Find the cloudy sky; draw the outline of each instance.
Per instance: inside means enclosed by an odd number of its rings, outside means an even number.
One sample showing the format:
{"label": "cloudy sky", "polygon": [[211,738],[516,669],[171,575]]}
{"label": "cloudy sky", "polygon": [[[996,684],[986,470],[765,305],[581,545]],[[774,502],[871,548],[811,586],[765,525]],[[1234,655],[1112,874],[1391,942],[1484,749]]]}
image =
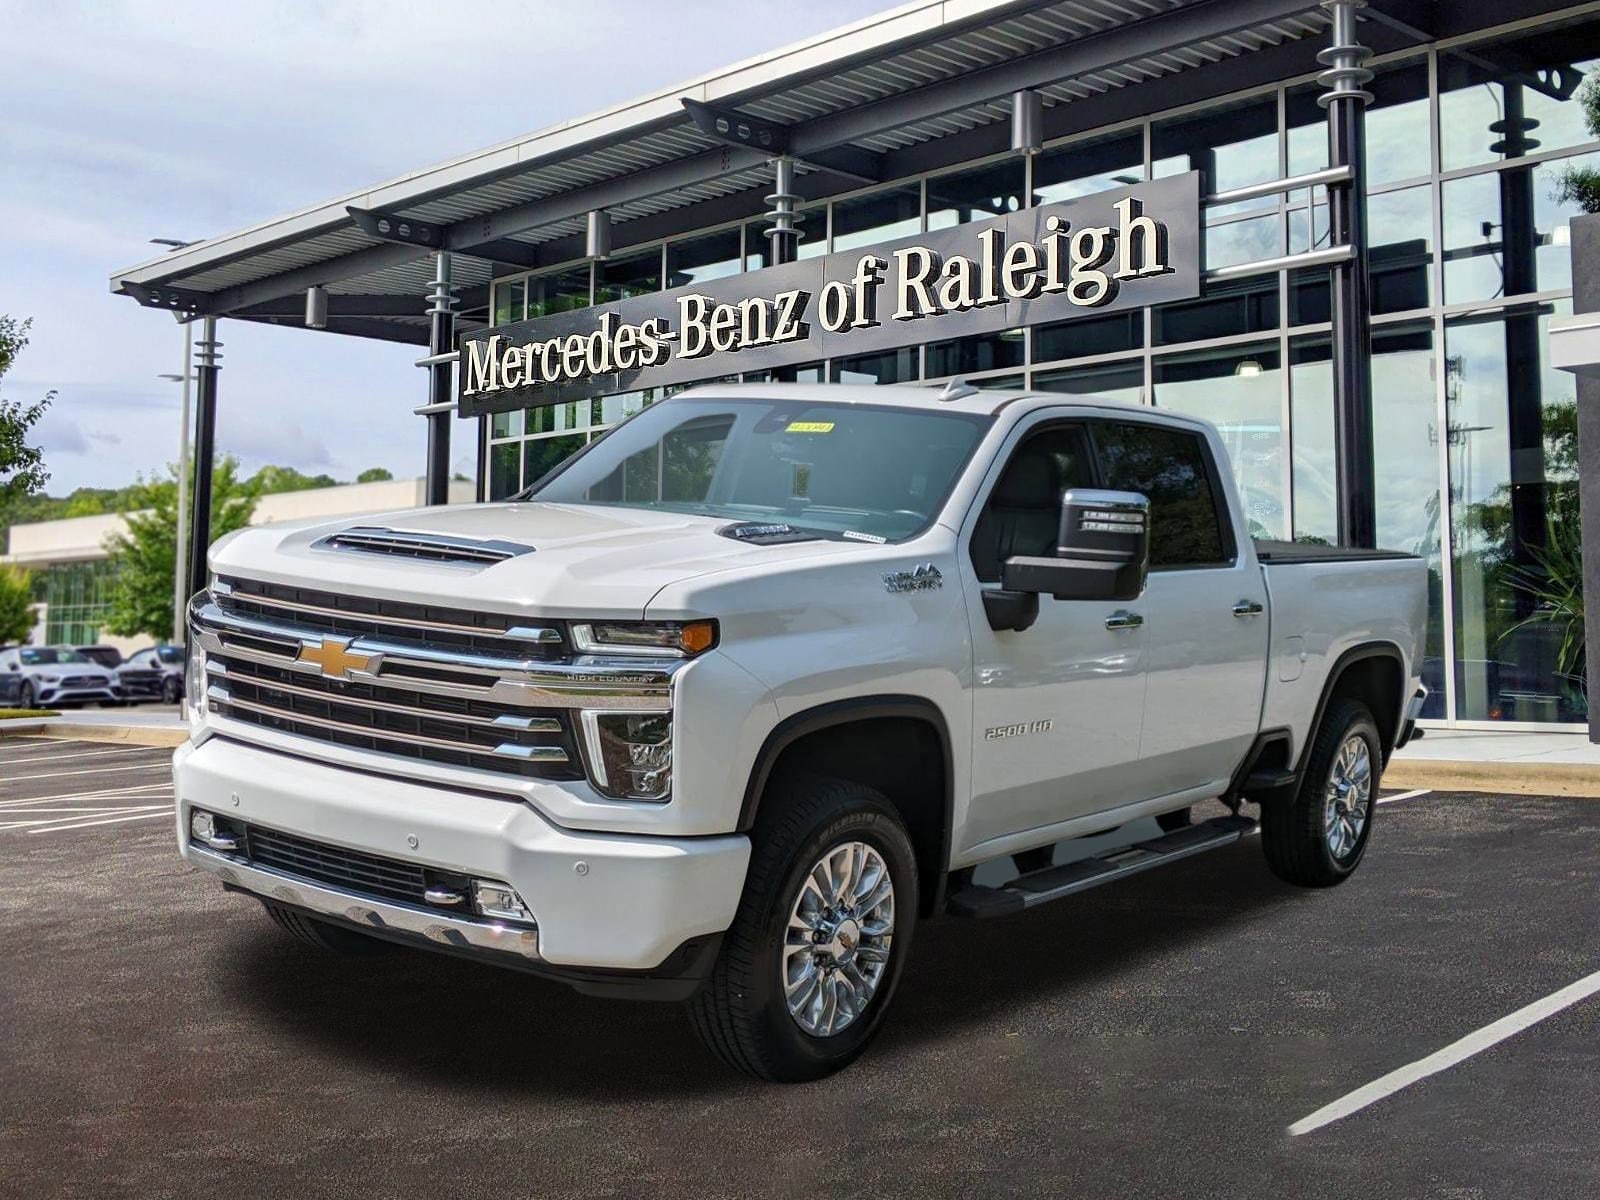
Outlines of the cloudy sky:
{"label": "cloudy sky", "polygon": [[[178,387],[157,377],[181,369],[182,331],[170,317],[108,293],[109,273],[151,257],[150,239],[213,236],[615,103],[891,7],[891,0],[676,0],[484,0],[461,7],[394,0],[229,0],[228,4],[187,0],[0,0],[0,313],[33,318],[32,344],[4,381],[7,396],[26,400],[53,387],[60,395],[40,431],[56,495],[78,486],[118,486],[177,457]],[[409,411],[425,398],[413,347],[225,322],[218,446],[252,469],[268,462],[349,478],[368,465],[419,475],[423,459],[423,422]],[[458,469],[470,474],[473,439],[457,435]],[[359,421],[361,449],[343,451]]]}

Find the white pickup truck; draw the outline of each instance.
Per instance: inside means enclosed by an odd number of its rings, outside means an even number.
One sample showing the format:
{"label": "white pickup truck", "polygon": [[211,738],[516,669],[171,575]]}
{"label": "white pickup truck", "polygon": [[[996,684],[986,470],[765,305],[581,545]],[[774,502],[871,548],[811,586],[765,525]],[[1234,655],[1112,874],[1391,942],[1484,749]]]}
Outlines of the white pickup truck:
{"label": "white pickup truck", "polygon": [[[1201,420],[1097,399],[978,390],[754,384],[702,387],[644,409],[509,503],[426,509],[359,521],[243,530],[212,548],[212,584],[190,604],[192,739],[175,755],[179,841],[184,858],[260,901],[285,929],[324,948],[353,952],[392,940],[535,971],[590,993],[686,1001],[700,1035],[729,1064],[768,1079],[814,1079],[851,1061],[884,1019],[921,917],[999,917],[1235,841],[1256,827],[1241,805],[1258,804],[1267,865],[1284,880],[1311,887],[1338,884],[1358,866],[1370,838],[1379,774],[1419,712],[1426,568],[1410,555],[1251,541],[1216,430]],[[1084,854],[1083,838],[1126,827],[1121,848]],[[1233,814],[1191,823],[1190,806],[1217,799]]]}

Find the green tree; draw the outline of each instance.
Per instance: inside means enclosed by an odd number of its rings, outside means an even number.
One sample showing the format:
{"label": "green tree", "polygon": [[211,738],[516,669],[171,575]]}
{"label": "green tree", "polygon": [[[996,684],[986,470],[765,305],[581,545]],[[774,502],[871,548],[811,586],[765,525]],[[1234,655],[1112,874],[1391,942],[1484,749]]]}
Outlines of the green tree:
{"label": "green tree", "polygon": [[[27,444],[27,435],[54,399],[56,393],[52,390],[39,400],[29,404],[0,397],[0,514],[6,514],[14,501],[40,491],[48,477],[40,449]],[[27,334],[31,324],[0,313],[0,380],[5,375],[28,342]]]}
{"label": "green tree", "polygon": [[0,567],[0,645],[23,642],[34,628],[35,622],[32,610],[32,581],[29,573],[15,567]]}
{"label": "green tree", "polygon": [[381,467],[374,467],[363,471],[356,477],[356,483],[365,483],[391,481],[394,475],[388,470]]}
{"label": "green tree", "polygon": [[[1561,174],[1554,196],[1560,202],[1575,203],[1586,213],[1600,212],[1600,171],[1593,168],[1577,168],[1568,166]],[[1584,114],[1586,126],[1592,137],[1600,137],[1600,74],[1590,76],[1578,95]]]}
{"label": "green tree", "polygon": [[336,486],[339,482],[329,475],[308,476],[293,468],[267,465],[260,468],[249,482],[258,496]]}
{"label": "green tree", "polygon": [[[127,531],[108,538],[106,545],[114,575],[111,610],[105,629],[118,636],[145,634],[161,640],[170,637],[173,626],[174,580],[176,561],[176,471],[169,467],[167,478],[142,480],[132,488],[128,506],[137,510],[126,515]],[[241,481],[236,460],[230,456],[217,460],[213,472],[211,534],[213,541],[249,523],[258,495],[254,480]]]}

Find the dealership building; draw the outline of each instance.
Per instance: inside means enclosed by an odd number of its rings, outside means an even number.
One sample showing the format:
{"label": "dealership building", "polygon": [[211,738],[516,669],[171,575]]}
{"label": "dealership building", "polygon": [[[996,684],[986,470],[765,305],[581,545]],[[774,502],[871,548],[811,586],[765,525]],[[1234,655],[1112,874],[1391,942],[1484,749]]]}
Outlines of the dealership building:
{"label": "dealership building", "polygon": [[1582,211],[1561,189],[1568,170],[1600,165],[1600,141],[1585,122],[1582,86],[1600,62],[1600,5],[1516,0],[922,0],[669,89],[117,271],[112,290],[198,323],[200,395],[195,444],[203,481],[228,372],[272,370],[271,362],[217,361],[231,320],[417,346],[416,409],[428,432],[428,497],[446,501],[451,439],[476,442],[478,499],[509,497],[630,413],[697,381],[799,379],[919,386],[960,379],[979,387],[1102,395],[1198,414],[1218,424],[1256,534],[1414,551],[1429,562],[1428,719],[1472,728],[1586,723],[1585,670],[1556,592],[1579,563],[1577,377],[1551,364],[1550,327],[1572,319],[1571,219]]}

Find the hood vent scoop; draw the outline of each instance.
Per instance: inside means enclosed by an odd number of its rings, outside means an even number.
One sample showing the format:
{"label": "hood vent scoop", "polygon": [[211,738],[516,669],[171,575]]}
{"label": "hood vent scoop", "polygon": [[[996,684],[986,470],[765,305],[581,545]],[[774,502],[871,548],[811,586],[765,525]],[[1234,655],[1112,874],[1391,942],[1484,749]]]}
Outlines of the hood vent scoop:
{"label": "hood vent scoop", "polygon": [[764,523],[743,522],[720,527],[716,532],[722,536],[749,544],[766,546],[820,540],[816,534],[807,532],[782,523]]}
{"label": "hood vent scoop", "polygon": [[403,557],[439,563],[486,566],[534,552],[534,547],[509,541],[475,539],[392,529],[373,526],[354,526],[321,539],[313,547]]}

